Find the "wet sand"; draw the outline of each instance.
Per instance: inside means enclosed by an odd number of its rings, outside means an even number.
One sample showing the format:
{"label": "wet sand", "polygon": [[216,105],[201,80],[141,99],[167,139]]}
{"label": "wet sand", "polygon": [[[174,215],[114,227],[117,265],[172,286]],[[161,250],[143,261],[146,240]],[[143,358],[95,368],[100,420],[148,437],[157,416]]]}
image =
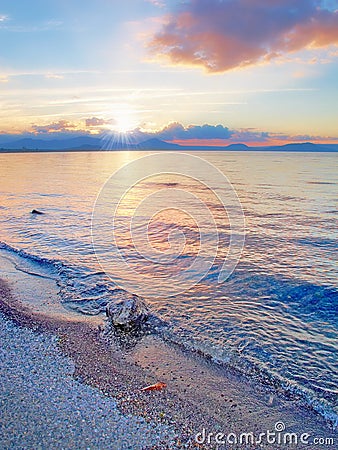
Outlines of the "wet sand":
{"label": "wet sand", "polygon": [[[123,345],[111,335],[103,332],[103,326],[93,322],[71,321],[35,312],[25,304],[21,303],[17,294],[13,294],[14,286],[2,281],[0,285],[0,309],[19,329],[27,328],[36,332],[57,337],[57,345],[63,355],[71,360],[74,366],[74,379],[101,392],[107,397],[114,399],[121,414],[144,418],[149,424],[169,427],[174,440],[170,442],[159,433],[155,438],[156,443],[144,448],[162,449],[189,448],[216,448],[215,442],[211,436],[212,444],[196,442],[196,433],[203,433],[203,428],[207,433],[252,433],[256,436],[269,430],[275,431],[275,424],[282,422],[286,428],[285,432],[311,435],[309,441],[316,437],[336,437],[322,418],[307,408],[299,400],[289,398],[262,383],[242,377],[207,360],[201,355],[187,351],[155,334],[146,335],[131,345]],[[264,439],[262,444],[247,444],[221,445],[217,448],[250,449],[262,448],[271,449],[295,448],[293,446],[267,443]],[[168,387],[160,391],[144,392],[141,388],[159,381],[165,382]],[[11,411],[7,409],[4,419],[10,421]],[[117,447],[112,441],[111,448],[136,448],[135,446]],[[297,448],[312,448],[305,444],[299,444]],[[26,448],[23,435],[20,445]],[[331,446],[317,446],[315,448],[335,448]],[[64,448],[73,448],[70,441]],[[203,441],[203,434],[199,434],[199,442]],[[103,448],[95,445],[87,448]],[[14,391],[12,402],[16,402]],[[20,351],[17,356],[20,365]],[[25,404],[21,414],[25,414]],[[36,417],[37,422],[44,417]]]}

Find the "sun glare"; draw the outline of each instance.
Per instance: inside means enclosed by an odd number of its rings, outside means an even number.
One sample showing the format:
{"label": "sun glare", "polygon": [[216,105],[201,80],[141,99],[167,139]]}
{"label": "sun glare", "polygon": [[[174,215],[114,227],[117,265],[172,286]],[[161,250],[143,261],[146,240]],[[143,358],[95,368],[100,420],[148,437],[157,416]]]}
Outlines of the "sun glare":
{"label": "sun glare", "polygon": [[103,139],[103,148],[106,149],[121,148],[125,148],[129,145],[133,145],[138,144],[132,131],[135,130],[140,124],[138,118],[137,111],[133,110],[133,109],[121,107],[121,109],[115,110],[111,113],[110,125],[110,129],[106,129]]}
{"label": "sun glare", "polygon": [[115,119],[113,127],[117,132],[122,133],[126,133],[136,128],[137,126],[137,121],[135,116],[135,112],[129,110],[127,111],[121,111],[115,115]]}

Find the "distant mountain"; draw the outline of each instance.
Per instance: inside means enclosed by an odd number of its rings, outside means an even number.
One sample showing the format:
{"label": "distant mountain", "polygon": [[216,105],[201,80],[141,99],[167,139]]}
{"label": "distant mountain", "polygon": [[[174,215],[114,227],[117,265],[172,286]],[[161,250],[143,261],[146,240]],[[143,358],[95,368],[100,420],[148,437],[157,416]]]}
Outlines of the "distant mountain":
{"label": "distant mountain", "polygon": [[303,143],[290,143],[282,146],[276,147],[272,147],[273,149],[277,149],[277,147],[279,151],[289,151],[294,152],[292,151],[313,152],[319,152],[330,151],[324,145],[314,144],[310,142],[307,142]]}
{"label": "distant mountain", "polygon": [[83,136],[79,137],[64,139],[58,139],[46,140],[30,138],[25,138],[17,140],[1,143],[0,147],[5,149],[28,150],[66,150],[79,147],[87,147],[89,146],[97,148],[95,149],[101,148],[102,143],[101,139],[88,136]]}
{"label": "distant mountain", "polygon": [[241,150],[245,150],[243,151],[250,149],[250,147],[249,147],[245,144],[239,143],[235,143],[237,144],[231,144],[226,147],[227,150],[234,150],[236,151]]}
{"label": "distant mountain", "polygon": [[180,149],[185,147],[177,144],[174,144],[163,141],[156,138],[152,138],[152,139],[147,140],[133,147],[135,147],[139,149],[145,149],[150,150],[152,149],[161,150]]}
{"label": "distant mountain", "polygon": [[310,142],[300,143],[292,143],[280,146],[258,147],[250,147],[241,143],[231,144],[227,146],[220,147],[202,146],[194,146],[180,145],[167,142],[154,138],[145,141],[138,144],[132,144],[120,141],[111,144],[107,149],[100,137],[86,136],[79,136],[70,138],[66,137],[48,140],[27,137],[15,140],[12,139],[5,142],[0,138],[0,152],[12,151],[13,152],[38,151],[79,151],[120,150],[185,150],[206,151],[210,150],[235,151],[272,151],[295,152],[338,152],[338,144],[314,144]]}

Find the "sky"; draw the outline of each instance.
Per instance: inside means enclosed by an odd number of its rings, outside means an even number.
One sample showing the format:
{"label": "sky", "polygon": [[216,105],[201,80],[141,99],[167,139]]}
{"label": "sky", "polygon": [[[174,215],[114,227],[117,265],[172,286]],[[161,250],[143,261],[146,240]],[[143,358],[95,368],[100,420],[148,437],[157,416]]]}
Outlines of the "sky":
{"label": "sky", "polygon": [[0,0],[0,136],[17,135],[49,139],[63,136],[94,135],[117,135],[135,141],[154,136],[175,143],[221,145],[241,142],[251,145],[266,145],[308,141],[338,144],[338,0],[82,0]]}

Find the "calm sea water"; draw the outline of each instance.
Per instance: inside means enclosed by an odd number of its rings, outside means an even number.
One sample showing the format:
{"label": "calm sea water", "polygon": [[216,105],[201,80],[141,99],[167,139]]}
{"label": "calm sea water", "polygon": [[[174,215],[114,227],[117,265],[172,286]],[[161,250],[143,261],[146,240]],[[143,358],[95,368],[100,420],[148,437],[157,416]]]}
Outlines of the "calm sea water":
{"label": "calm sea water", "polygon": [[[217,275],[229,242],[229,224],[215,197],[205,186],[182,177],[154,177],[135,187],[125,198],[120,210],[121,217],[129,219],[139,201],[160,189],[178,188],[198,196],[213,214],[220,234],[220,244],[215,262],[202,281],[185,292],[170,298],[147,298],[155,315],[161,318],[166,336],[191,348],[198,349],[215,360],[230,365],[240,371],[275,384],[280,388],[301,396],[319,412],[334,422],[337,418],[338,286],[336,258],[338,243],[337,231],[338,201],[338,154],[209,152],[196,154],[212,163],[228,177],[241,201],[246,220],[246,237],[244,250],[236,270],[224,283],[217,283]],[[93,250],[91,235],[91,222],[94,203],[100,190],[110,175],[123,165],[146,154],[141,152],[87,153],[0,154],[0,239],[2,247],[13,253],[20,252],[27,258],[35,257],[42,264],[52,265],[59,270],[60,301],[67,310],[75,310],[85,315],[103,314],[106,303],[115,297],[122,278],[118,265],[111,281],[104,274]],[[189,270],[189,264],[199,250],[199,231],[193,218],[172,210],[162,211],[151,221],[148,236],[155,251],[175,251],[168,243],[168,235],[175,229],[185,234],[186,247],[173,264],[162,268],[166,275],[172,271]],[[144,285],[159,283],[162,275],[133,248],[133,243],[125,228],[117,226],[114,232],[122,251],[142,276]],[[103,219],[102,224],[102,240],[110,238]],[[44,215],[30,215],[32,208],[44,211]]]}

